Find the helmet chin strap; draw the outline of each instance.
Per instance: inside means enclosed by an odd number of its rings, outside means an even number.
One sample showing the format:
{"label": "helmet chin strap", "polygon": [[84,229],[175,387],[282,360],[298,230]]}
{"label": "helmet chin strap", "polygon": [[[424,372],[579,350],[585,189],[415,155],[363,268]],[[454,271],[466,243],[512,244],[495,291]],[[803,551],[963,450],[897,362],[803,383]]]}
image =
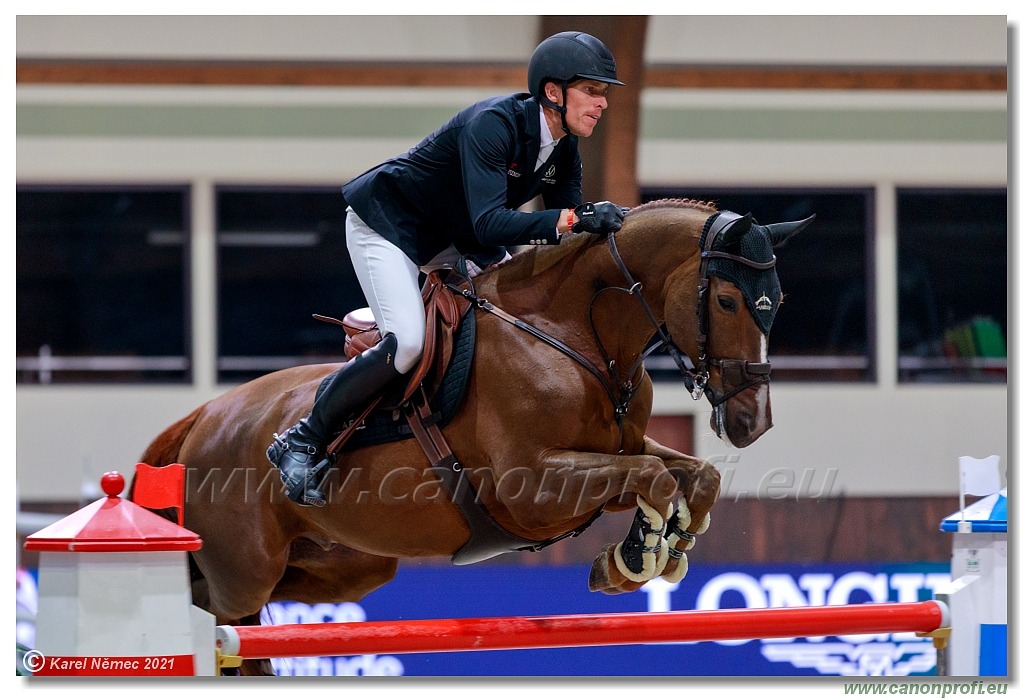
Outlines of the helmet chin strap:
{"label": "helmet chin strap", "polygon": [[566,118],[566,111],[568,82],[562,80],[560,83],[562,91],[562,105],[559,105],[549,100],[546,96],[542,95],[540,99],[541,104],[555,110],[560,114],[562,127],[566,135],[575,135],[569,127]]}

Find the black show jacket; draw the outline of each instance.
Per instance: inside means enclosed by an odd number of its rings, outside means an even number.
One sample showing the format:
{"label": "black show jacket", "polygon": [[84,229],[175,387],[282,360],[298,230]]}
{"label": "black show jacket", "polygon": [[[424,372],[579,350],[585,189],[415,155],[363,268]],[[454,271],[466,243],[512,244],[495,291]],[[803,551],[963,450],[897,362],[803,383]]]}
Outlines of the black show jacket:
{"label": "black show jacket", "polygon": [[[540,144],[540,106],[526,93],[489,98],[464,109],[406,153],[389,160],[353,179],[342,188],[346,202],[371,228],[403,250],[419,266],[452,244],[484,265],[503,257],[504,247],[542,243],[557,244],[556,224],[561,210],[581,204],[582,165],[575,135],[561,138],[546,162],[535,171]],[[516,209],[541,194],[545,210],[523,213]]]}

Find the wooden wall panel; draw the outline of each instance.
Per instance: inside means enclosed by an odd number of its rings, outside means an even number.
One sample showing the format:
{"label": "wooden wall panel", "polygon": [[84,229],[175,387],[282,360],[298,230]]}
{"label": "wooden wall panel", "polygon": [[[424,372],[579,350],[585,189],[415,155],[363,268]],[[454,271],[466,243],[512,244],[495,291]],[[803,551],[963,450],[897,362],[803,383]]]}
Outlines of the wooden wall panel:
{"label": "wooden wall panel", "polygon": [[[20,85],[116,85],[237,86],[432,87],[493,87],[497,92],[526,90],[526,65],[500,63],[306,62],[270,61],[176,61],[36,59],[16,60],[16,83]],[[946,67],[740,66],[659,64],[646,66],[643,75],[644,88],[690,89],[885,90],[916,91],[1007,91],[1008,80],[1006,67]]]}
{"label": "wooden wall panel", "polygon": [[[722,499],[712,510],[710,530],[700,536],[690,555],[692,561],[713,564],[790,564],[797,563],[918,562],[949,563],[952,544],[951,534],[939,531],[941,520],[960,509],[957,498],[901,497],[897,498],[854,498],[751,500]],[[590,564],[607,543],[621,541],[632,522],[632,512],[605,514],[590,529],[578,537],[565,540],[539,553],[515,553],[490,560],[489,564],[534,566],[543,565]],[[444,564],[445,558],[432,558],[403,564]]]}
{"label": "wooden wall panel", "polygon": [[[711,527],[698,540],[690,555],[693,561],[714,564],[762,564],[889,562],[922,562],[947,563],[951,557],[952,535],[939,530],[942,520],[959,510],[957,497],[901,497],[897,498],[852,498],[751,500],[721,499],[712,512]],[[607,543],[622,541],[632,520],[632,512],[604,514],[580,537],[565,540],[539,553],[518,553],[506,555],[487,561],[488,565],[546,565],[589,564]],[[25,507],[35,512],[71,513],[79,507],[71,504],[32,504]],[[17,542],[20,566],[32,567],[38,566],[38,554],[21,550],[25,539],[19,535]],[[448,564],[445,556],[402,561],[403,566]]]}

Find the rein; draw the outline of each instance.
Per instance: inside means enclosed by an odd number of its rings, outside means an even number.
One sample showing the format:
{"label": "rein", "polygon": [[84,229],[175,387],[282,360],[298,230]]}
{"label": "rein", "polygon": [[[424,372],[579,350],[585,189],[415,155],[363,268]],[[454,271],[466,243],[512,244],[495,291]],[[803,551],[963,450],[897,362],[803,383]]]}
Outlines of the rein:
{"label": "rein", "polygon": [[525,331],[568,356],[590,372],[597,378],[608,395],[613,405],[620,428],[634,392],[620,398],[616,396],[616,389],[595,364],[588,358],[558,339],[496,306],[484,298],[478,297],[472,290],[449,286],[452,290],[468,299],[477,307],[495,315],[518,328]]}
{"label": "rein", "polygon": [[[655,350],[664,346],[682,373],[684,382],[694,400],[699,400],[706,393],[711,404],[715,408],[733,396],[756,384],[770,380],[770,362],[754,363],[742,360],[708,358],[706,350],[708,334],[708,292],[710,281],[707,272],[710,258],[723,258],[759,270],[767,270],[775,266],[775,256],[768,263],[761,263],[739,256],[711,249],[718,235],[741,216],[730,212],[719,212],[710,226],[702,246],[696,312],[698,323],[698,359],[694,368],[687,367],[683,353],[659,323],[642,293],[643,285],[632,276],[619,253],[614,232],[607,235],[610,253],[629,287],[607,287],[596,292],[591,301],[588,314],[592,332],[605,363],[607,374],[588,358],[558,339],[496,306],[485,298],[479,297],[471,290],[448,285],[451,290],[465,297],[476,306],[527,332],[569,357],[597,378],[612,403],[621,438],[624,418],[640,383],[634,385],[633,378],[642,368],[643,361]],[[616,361],[608,354],[594,324],[593,314],[597,297],[605,291],[620,291],[637,299],[660,340],[640,355],[626,373],[627,381],[621,382],[615,368]],[[707,385],[711,366],[719,367],[726,391],[719,396]]]}

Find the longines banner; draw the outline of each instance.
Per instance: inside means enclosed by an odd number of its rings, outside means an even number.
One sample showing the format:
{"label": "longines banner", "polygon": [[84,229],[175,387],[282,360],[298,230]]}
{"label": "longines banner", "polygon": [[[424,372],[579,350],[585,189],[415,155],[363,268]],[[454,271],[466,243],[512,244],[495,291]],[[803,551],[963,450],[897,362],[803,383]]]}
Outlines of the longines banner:
{"label": "longines banner", "polygon": [[[694,566],[679,585],[656,580],[635,593],[612,596],[587,591],[588,567],[526,567],[486,565],[402,568],[393,581],[358,603],[309,605],[296,603],[272,604],[264,618],[274,624],[527,615],[532,616],[573,614],[851,604],[875,602],[911,602],[930,599],[936,586],[951,579],[948,565],[867,564],[851,566]],[[936,657],[932,642],[909,633],[735,641],[554,649],[282,659],[273,661],[279,675],[476,676],[814,676],[934,675]],[[19,576],[19,611],[31,605],[32,578]],[[31,647],[28,629],[19,625],[19,641]]]}

